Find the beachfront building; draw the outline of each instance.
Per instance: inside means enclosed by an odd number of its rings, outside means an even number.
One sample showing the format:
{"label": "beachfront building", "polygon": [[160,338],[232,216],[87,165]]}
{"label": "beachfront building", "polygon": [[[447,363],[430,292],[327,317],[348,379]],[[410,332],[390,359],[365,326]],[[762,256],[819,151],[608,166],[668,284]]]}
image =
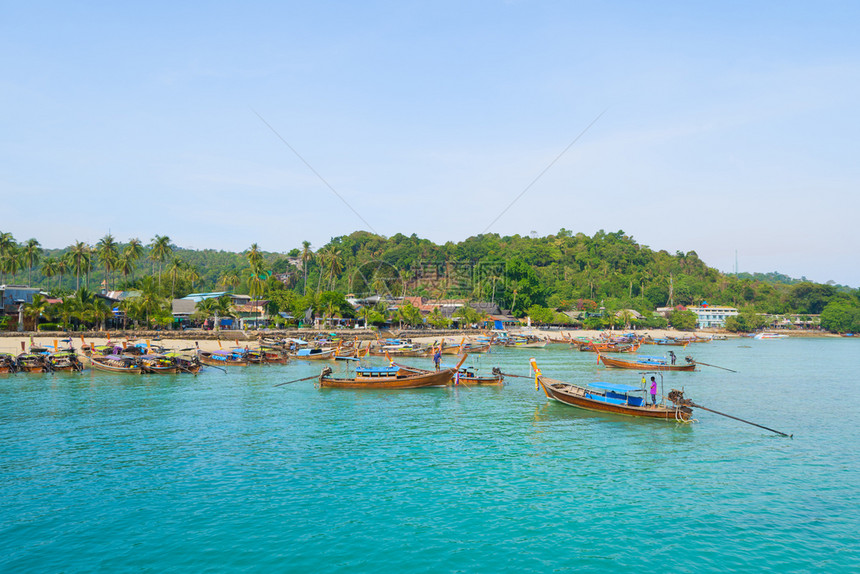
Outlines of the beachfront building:
{"label": "beachfront building", "polygon": [[720,329],[725,327],[725,322],[728,317],[738,315],[738,309],[731,307],[725,307],[705,305],[701,306],[688,306],[686,309],[696,314],[697,319],[696,328],[701,329],[715,328]]}
{"label": "beachfront building", "polygon": [[32,303],[34,295],[41,292],[39,288],[35,288],[18,285],[5,285],[0,285],[0,317],[2,317],[3,324],[11,328],[23,329],[25,318],[23,312],[24,305]]}

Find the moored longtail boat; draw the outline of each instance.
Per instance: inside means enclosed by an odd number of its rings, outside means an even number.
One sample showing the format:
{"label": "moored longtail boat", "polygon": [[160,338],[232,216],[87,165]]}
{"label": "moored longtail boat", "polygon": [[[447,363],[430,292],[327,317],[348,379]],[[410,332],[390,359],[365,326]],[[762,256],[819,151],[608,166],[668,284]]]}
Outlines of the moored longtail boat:
{"label": "moored longtail boat", "polygon": [[[491,376],[479,376],[474,368],[470,367],[462,367],[453,374],[449,383],[452,385],[463,384],[467,386],[475,385],[480,386],[500,386],[504,385],[504,376],[498,367],[493,367]],[[436,372],[430,370],[398,364],[394,364],[395,367],[408,371],[428,373]]]}
{"label": "moored longtail boat", "polygon": [[97,370],[116,373],[137,374],[141,374],[144,369],[140,366],[135,359],[126,356],[114,355],[98,356],[94,355],[90,357],[92,369]]}
{"label": "moored longtail boat", "polygon": [[84,368],[76,353],[72,350],[66,350],[53,353],[47,356],[50,371],[75,372],[81,372]]}
{"label": "moored longtail boat", "polygon": [[168,352],[165,356],[172,358],[175,362],[177,366],[178,372],[197,375],[202,366],[202,365],[199,359],[196,355],[186,356],[183,355],[178,352]]}
{"label": "moored longtail boat", "polygon": [[571,406],[586,410],[670,421],[689,421],[693,410],[683,402],[683,391],[673,390],[667,395],[672,404],[666,404],[665,400],[655,406],[649,406],[645,398],[645,388],[615,383],[596,382],[585,385],[564,382],[543,376],[534,359],[529,359],[535,374],[536,388],[541,388],[549,399]]}
{"label": "moored longtail boat", "polygon": [[692,340],[682,340],[670,338],[660,338],[656,339],[650,338],[646,338],[641,340],[642,344],[665,346],[677,346],[686,347]]}
{"label": "moored longtail boat", "polygon": [[465,354],[455,368],[436,371],[417,372],[412,369],[406,369],[396,365],[378,368],[356,368],[354,378],[337,378],[331,377],[332,371],[330,367],[326,367],[320,374],[318,386],[322,388],[363,389],[389,389],[394,390],[439,387],[446,387],[465,360]]}
{"label": "moored longtail boat", "polygon": [[319,348],[309,348],[307,349],[299,349],[292,357],[298,360],[329,360],[335,358],[336,348],[323,349]]}
{"label": "moored longtail boat", "polygon": [[657,357],[650,357],[638,356],[633,360],[622,359],[599,354],[598,357],[606,367],[628,369],[663,371],[693,371],[697,368],[695,362],[681,365],[673,365],[664,359]]}
{"label": "moored longtail boat", "polygon": [[260,346],[260,352],[264,363],[286,364],[289,360],[289,357],[284,349],[266,346]]}
{"label": "moored longtail boat", "polygon": [[35,353],[20,353],[17,358],[18,371],[34,373],[49,372],[49,368],[46,355]]}
{"label": "moored longtail boat", "polygon": [[2,353],[0,356],[0,374],[8,374],[15,373],[19,371],[17,360],[15,356],[9,353]]}
{"label": "moored longtail boat", "polygon": [[138,361],[140,365],[145,373],[164,374],[175,374],[179,372],[179,368],[174,358],[161,354],[147,354],[139,357]]}
{"label": "moored longtail boat", "polygon": [[243,357],[235,354],[230,351],[223,350],[213,351],[206,351],[198,350],[197,355],[199,360],[202,364],[219,367],[232,366],[248,366],[249,362]]}

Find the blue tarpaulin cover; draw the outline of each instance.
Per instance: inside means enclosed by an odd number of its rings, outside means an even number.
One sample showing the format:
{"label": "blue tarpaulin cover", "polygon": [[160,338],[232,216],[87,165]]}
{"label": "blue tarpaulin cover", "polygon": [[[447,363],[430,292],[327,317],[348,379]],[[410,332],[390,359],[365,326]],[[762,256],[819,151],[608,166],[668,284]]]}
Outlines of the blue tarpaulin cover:
{"label": "blue tarpaulin cover", "polygon": [[624,393],[640,391],[642,390],[638,387],[622,384],[603,382],[595,382],[587,384],[589,387],[599,389],[611,391],[618,393]]}

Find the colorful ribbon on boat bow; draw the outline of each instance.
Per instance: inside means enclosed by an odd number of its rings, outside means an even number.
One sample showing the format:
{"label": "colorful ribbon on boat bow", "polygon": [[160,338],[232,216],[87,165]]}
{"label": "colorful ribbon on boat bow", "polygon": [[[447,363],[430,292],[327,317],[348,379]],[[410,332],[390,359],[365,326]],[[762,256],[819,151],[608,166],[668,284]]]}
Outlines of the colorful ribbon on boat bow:
{"label": "colorful ribbon on boat bow", "polygon": [[535,358],[530,358],[530,362],[533,370],[535,374],[535,390],[539,390],[539,383],[538,379],[541,375],[541,371],[537,366]]}

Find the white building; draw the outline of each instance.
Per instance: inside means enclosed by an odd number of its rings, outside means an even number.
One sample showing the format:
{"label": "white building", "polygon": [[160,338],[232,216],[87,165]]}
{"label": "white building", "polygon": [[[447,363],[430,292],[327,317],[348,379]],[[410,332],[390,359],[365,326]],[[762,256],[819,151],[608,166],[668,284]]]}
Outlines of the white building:
{"label": "white building", "polygon": [[696,327],[700,329],[713,328],[724,328],[726,319],[730,316],[738,316],[738,309],[730,307],[708,306],[690,306],[686,309],[693,312],[697,315],[697,322]]}

